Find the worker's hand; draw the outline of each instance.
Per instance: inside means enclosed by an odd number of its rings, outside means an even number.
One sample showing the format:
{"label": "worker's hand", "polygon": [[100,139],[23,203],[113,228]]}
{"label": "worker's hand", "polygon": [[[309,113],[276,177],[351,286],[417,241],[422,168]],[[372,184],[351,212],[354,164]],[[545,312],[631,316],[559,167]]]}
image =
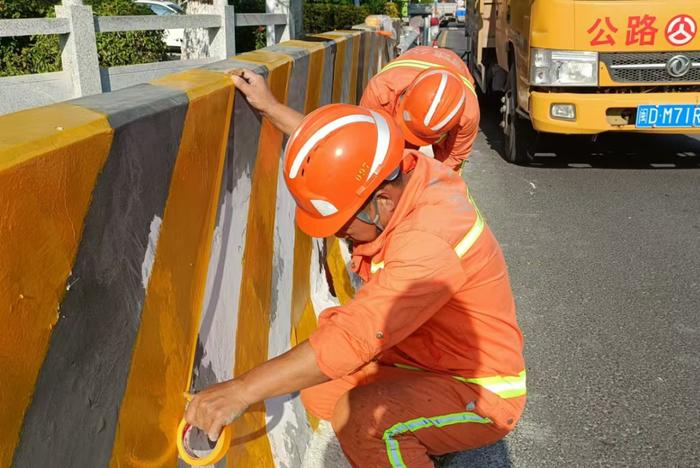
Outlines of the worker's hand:
{"label": "worker's hand", "polygon": [[185,420],[191,425],[205,432],[210,440],[216,441],[224,427],[230,424],[244,413],[249,406],[243,398],[243,384],[236,379],[213,385],[194,395],[187,407],[185,414]]}
{"label": "worker's hand", "polygon": [[240,76],[232,75],[232,79],[235,85],[246,97],[249,103],[257,110],[264,114],[268,114],[273,107],[279,103],[268,86],[265,78],[249,70],[243,70]]}

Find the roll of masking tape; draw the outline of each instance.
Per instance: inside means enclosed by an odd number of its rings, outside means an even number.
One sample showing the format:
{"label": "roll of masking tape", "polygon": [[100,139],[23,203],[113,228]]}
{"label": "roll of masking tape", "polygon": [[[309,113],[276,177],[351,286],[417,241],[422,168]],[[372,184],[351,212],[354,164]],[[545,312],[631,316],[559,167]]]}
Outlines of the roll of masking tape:
{"label": "roll of masking tape", "polygon": [[178,427],[176,442],[180,458],[187,463],[193,466],[202,466],[211,465],[216,463],[223,459],[229,449],[232,438],[231,430],[229,426],[225,426],[218,439],[214,448],[208,453],[202,457],[197,456],[189,446],[187,440],[189,433],[193,428],[183,418]]}

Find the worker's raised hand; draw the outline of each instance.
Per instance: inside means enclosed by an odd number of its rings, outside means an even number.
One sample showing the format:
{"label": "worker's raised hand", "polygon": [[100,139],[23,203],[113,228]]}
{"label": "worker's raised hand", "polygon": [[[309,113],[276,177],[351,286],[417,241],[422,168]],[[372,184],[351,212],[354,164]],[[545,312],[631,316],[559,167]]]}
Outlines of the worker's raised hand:
{"label": "worker's raised hand", "polygon": [[210,440],[216,441],[225,425],[230,424],[244,413],[249,406],[241,396],[243,392],[242,384],[235,380],[225,382],[213,385],[194,395],[188,405],[185,414],[185,420],[191,425],[207,433]]}
{"label": "worker's raised hand", "polygon": [[235,85],[246,97],[249,103],[256,109],[264,114],[269,113],[270,109],[279,103],[268,86],[264,77],[249,70],[243,70],[239,75],[232,75],[232,79]]}

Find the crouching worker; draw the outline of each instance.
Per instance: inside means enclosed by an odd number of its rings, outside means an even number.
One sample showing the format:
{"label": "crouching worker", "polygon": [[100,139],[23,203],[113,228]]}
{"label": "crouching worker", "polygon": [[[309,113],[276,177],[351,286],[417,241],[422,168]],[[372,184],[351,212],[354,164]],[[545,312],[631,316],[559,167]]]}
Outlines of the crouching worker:
{"label": "crouching worker", "polygon": [[505,261],[497,241],[468,196],[464,181],[446,166],[414,150],[405,150],[400,130],[388,114],[337,103],[320,108],[307,116],[290,138],[286,150],[284,169],[287,185],[296,202],[296,221],[301,229],[313,237],[340,236],[353,242],[352,267],[366,283],[349,303],[322,311],[318,327],[308,341],[232,380],[209,387],[194,396],[186,411],[186,420],[216,438],[224,426],[242,415],[251,404],[301,389],[305,407],[317,417],[331,421],[346,457],[356,467],[433,467],[430,456],[476,448],[497,442],[512,430],[524,409],[526,392],[521,332],[518,327]]}

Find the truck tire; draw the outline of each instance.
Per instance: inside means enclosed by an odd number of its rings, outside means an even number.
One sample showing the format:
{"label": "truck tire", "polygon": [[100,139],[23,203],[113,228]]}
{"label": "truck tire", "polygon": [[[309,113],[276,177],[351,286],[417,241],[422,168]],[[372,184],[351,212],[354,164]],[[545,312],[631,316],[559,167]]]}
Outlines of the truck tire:
{"label": "truck tire", "polygon": [[501,126],[503,130],[504,142],[504,158],[509,162],[516,164],[525,164],[532,161],[535,151],[536,135],[529,121],[521,117],[517,111],[518,102],[517,91],[517,73],[515,64],[513,64],[509,71],[504,95],[502,99],[502,105],[501,109],[502,119]]}

